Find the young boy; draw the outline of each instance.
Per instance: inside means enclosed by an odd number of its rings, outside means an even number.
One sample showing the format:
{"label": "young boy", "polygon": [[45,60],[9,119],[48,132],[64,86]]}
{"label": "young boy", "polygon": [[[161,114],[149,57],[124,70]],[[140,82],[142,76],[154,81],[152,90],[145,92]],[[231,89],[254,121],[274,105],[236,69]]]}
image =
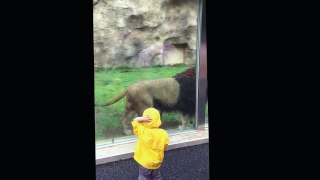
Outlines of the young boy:
{"label": "young boy", "polygon": [[139,180],[146,180],[150,178],[152,180],[161,180],[160,169],[159,169],[163,161],[164,156],[164,152],[169,142],[169,137],[167,133],[164,129],[159,128],[161,124],[160,116],[159,111],[153,108],[149,108],[144,111],[143,117],[136,117],[132,122],[133,132],[138,138],[134,153],[134,157],[135,161],[139,164]]}

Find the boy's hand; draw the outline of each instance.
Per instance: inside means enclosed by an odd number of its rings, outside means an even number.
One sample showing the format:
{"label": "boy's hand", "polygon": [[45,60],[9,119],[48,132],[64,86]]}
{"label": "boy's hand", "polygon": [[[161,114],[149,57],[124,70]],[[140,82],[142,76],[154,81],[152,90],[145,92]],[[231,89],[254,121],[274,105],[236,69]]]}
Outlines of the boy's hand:
{"label": "boy's hand", "polygon": [[136,117],[134,120],[138,122],[150,122],[151,120],[151,118],[147,116],[148,117]]}

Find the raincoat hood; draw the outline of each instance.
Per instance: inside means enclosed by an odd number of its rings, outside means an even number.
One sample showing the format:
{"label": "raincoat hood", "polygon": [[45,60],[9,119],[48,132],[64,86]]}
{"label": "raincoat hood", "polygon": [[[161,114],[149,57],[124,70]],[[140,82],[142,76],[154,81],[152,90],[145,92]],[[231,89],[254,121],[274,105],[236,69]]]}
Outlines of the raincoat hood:
{"label": "raincoat hood", "polygon": [[151,118],[150,122],[147,122],[143,123],[144,126],[150,128],[158,128],[160,127],[162,122],[161,123],[160,115],[159,111],[157,109],[153,108],[150,108],[146,109],[143,113],[143,115],[144,117],[149,116]]}

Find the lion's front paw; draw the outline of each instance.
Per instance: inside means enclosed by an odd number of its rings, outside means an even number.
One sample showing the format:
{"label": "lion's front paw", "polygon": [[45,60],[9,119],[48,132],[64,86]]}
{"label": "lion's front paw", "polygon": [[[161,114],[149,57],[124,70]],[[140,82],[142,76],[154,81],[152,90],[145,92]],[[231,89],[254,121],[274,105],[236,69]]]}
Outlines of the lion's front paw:
{"label": "lion's front paw", "polygon": [[127,135],[132,135],[132,131],[130,130],[126,130],[125,133]]}

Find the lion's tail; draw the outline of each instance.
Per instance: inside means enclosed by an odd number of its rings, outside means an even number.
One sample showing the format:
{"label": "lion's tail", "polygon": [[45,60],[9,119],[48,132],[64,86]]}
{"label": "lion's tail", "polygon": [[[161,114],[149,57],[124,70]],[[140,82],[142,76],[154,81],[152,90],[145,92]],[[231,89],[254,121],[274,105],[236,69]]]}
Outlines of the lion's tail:
{"label": "lion's tail", "polygon": [[126,96],[127,92],[127,89],[124,90],[116,97],[110,101],[109,102],[98,104],[100,103],[94,105],[98,106],[108,106],[113,104],[117,102],[125,96]]}

